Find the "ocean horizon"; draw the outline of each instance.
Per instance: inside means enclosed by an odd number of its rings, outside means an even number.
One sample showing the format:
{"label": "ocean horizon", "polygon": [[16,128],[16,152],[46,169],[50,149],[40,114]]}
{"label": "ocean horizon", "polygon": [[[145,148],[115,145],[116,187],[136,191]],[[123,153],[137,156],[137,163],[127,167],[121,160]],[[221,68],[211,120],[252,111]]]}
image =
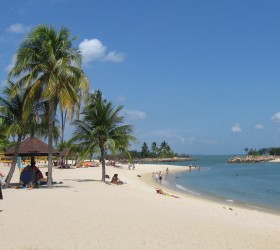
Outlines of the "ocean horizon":
{"label": "ocean horizon", "polygon": [[280,212],[280,187],[279,183],[280,177],[280,163],[263,162],[261,163],[244,163],[232,164],[226,162],[233,155],[196,155],[197,161],[192,161],[168,163],[168,165],[173,165],[186,166],[186,169],[191,163],[192,167],[196,165],[200,167],[192,168],[191,171],[184,171],[180,173],[171,174],[165,177],[163,184],[174,190],[185,193],[231,204],[239,205],[258,210],[269,210],[273,212]]}

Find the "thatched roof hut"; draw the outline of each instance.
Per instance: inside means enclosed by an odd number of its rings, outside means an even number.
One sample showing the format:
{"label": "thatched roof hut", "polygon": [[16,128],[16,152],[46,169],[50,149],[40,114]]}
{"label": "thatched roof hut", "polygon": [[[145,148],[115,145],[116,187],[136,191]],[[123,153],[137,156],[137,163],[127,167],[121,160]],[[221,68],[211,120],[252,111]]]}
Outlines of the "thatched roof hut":
{"label": "thatched roof hut", "polygon": [[[20,143],[19,154],[19,156],[47,156],[48,154],[48,144],[47,144],[44,142],[35,137],[31,138],[28,138],[24,140]],[[6,151],[4,154],[6,156],[13,156],[15,153],[15,146]],[[58,156],[60,154],[58,150],[53,148],[52,153],[54,156]]]}

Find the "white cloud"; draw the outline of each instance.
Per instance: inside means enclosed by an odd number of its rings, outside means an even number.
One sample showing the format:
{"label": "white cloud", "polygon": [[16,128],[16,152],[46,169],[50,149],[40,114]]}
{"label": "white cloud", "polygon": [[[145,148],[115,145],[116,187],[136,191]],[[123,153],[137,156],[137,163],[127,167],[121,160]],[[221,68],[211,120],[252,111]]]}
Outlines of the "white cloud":
{"label": "white cloud", "polygon": [[116,63],[120,62],[123,62],[125,57],[126,56],[122,53],[117,53],[114,51],[109,52],[105,57],[104,59],[105,61],[118,62]]}
{"label": "white cloud", "polygon": [[241,129],[239,124],[237,123],[235,123],[235,124],[232,128],[231,130],[232,132],[237,133],[242,132],[242,129]]}
{"label": "white cloud", "polygon": [[14,24],[13,24],[7,28],[7,31],[11,33],[22,34],[27,32],[30,31],[31,27],[32,26],[24,26],[24,25],[20,23],[16,23]]}
{"label": "white cloud", "polygon": [[256,124],[255,129],[261,130],[265,128],[264,127],[262,124]]}
{"label": "white cloud", "polygon": [[280,122],[280,112],[278,112],[272,116],[271,119],[271,120],[276,122]]}
{"label": "white cloud", "polygon": [[118,53],[114,51],[113,51],[106,53],[107,48],[103,44],[100,40],[96,39],[85,39],[79,44],[79,48],[82,54],[84,63],[87,64],[93,61],[102,61],[119,62],[123,62],[125,57],[126,56],[122,53]]}
{"label": "white cloud", "polygon": [[144,120],[146,117],[146,113],[141,111],[135,110],[123,109],[123,115],[127,116],[132,119],[135,120]]}

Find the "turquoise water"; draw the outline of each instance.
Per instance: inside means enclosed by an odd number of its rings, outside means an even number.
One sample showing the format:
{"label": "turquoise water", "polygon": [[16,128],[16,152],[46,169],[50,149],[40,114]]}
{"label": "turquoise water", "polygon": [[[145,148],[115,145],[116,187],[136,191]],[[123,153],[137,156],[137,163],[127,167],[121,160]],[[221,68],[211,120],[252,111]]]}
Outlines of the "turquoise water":
{"label": "turquoise water", "polygon": [[165,179],[170,187],[178,190],[182,192],[192,193],[192,194],[220,200],[232,203],[240,204],[254,208],[268,208],[276,211],[280,211],[280,163],[262,163],[240,164],[231,164],[225,163],[230,156],[198,156],[199,161],[174,163],[174,165],[179,165],[186,166],[190,164],[195,165],[200,165],[200,169],[196,168],[191,171],[184,172],[172,175]]}

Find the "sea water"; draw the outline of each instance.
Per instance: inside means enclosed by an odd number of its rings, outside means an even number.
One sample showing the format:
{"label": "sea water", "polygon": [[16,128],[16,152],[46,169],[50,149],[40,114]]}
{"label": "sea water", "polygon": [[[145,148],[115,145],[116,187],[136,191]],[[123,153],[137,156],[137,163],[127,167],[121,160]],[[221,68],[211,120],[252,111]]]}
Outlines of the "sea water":
{"label": "sea water", "polygon": [[280,163],[271,163],[267,162],[259,163],[246,163],[230,164],[226,161],[232,156],[197,156],[198,161],[188,162],[183,162],[171,163],[173,164],[188,168],[190,164],[193,166],[201,166],[178,174],[171,174],[165,178],[165,184],[172,188],[182,192],[186,192],[195,195],[231,203],[239,204],[257,209],[267,208],[280,213]]}

